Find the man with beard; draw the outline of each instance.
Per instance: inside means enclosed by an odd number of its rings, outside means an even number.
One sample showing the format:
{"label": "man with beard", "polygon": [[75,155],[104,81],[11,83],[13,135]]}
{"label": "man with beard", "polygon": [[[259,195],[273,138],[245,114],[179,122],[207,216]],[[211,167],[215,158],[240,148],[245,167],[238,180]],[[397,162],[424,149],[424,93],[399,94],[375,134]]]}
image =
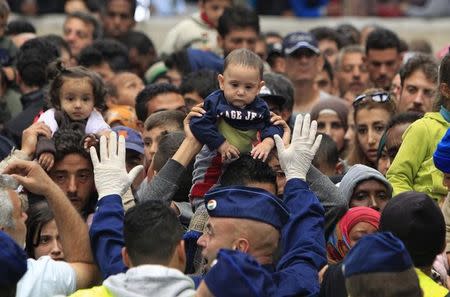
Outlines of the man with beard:
{"label": "man with beard", "polygon": [[391,86],[391,83],[395,75],[398,71],[401,65],[402,58],[400,52],[400,42],[398,36],[392,31],[382,28],[377,28],[369,34],[366,44],[366,55],[365,60],[369,74],[370,79],[374,86],[374,87],[389,90]]}
{"label": "man with beard", "polygon": [[342,48],[338,55],[336,63],[336,77],[338,84],[340,96],[350,102],[350,103],[368,87],[369,80],[369,76],[366,64],[364,62],[364,49],[358,45],[350,45]]}
{"label": "man with beard", "polygon": [[401,89],[400,97],[397,103],[397,108],[399,112],[416,112],[422,114],[432,111],[432,107],[436,92],[437,87],[438,69],[438,65],[432,56],[424,54],[416,54],[400,69]]}

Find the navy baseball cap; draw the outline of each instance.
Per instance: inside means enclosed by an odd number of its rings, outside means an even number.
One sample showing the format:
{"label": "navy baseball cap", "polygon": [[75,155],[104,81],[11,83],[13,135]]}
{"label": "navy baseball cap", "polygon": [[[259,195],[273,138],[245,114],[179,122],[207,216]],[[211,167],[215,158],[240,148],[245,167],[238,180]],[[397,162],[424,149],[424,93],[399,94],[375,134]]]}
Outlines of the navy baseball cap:
{"label": "navy baseball cap", "polygon": [[413,266],[412,260],[405,246],[402,241],[389,232],[378,232],[373,234],[367,235],[360,239],[354,247],[349,252],[344,260],[343,271],[346,278],[350,277],[354,275],[383,272],[401,272],[414,267]]}
{"label": "navy baseball cap", "polygon": [[141,154],[144,154],[144,143],[141,135],[135,130],[125,126],[116,126],[111,129],[119,136],[122,135],[125,139],[126,145],[126,149],[133,150]]}
{"label": "navy baseball cap", "polygon": [[211,269],[206,275],[204,280],[208,288],[216,297],[235,296],[252,296],[256,297],[263,296],[275,296],[276,286],[269,272],[264,268],[254,259],[248,254],[238,251],[220,249],[218,254],[217,259]]}
{"label": "navy baseball cap", "polygon": [[312,34],[304,32],[295,32],[289,34],[284,38],[283,43],[283,51],[285,55],[291,55],[297,50],[302,48],[306,48],[312,50],[316,54],[320,54],[320,51],[318,47],[318,42]]}
{"label": "navy baseball cap", "polygon": [[207,192],[204,197],[207,210],[210,217],[215,217],[238,218],[254,220],[269,224],[279,230],[288,222],[290,214],[288,210],[281,200],[269,192],[260,188],[241,186],[231,186],[227,187],[216,187]]}

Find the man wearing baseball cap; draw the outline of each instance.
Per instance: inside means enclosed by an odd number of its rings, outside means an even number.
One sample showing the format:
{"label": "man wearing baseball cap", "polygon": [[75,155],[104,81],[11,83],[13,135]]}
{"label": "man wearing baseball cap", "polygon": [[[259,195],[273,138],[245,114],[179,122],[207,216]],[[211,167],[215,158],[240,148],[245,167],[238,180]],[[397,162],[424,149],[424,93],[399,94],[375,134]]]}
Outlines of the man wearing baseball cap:
{"label": "man wearing baseball cap", "polygon": [[328,98],[330,95],[314,87],[314,82],[317,75],[323,68],[324,61],[319,49],[317,40],[310,33],[302,32],[295,32],[287,35],[283,41],[283,51],[286,61],[285,75],[290,79],[294,86],[294,93],[293,118],[300,113],[310,112],[313,107],[319,100]]}

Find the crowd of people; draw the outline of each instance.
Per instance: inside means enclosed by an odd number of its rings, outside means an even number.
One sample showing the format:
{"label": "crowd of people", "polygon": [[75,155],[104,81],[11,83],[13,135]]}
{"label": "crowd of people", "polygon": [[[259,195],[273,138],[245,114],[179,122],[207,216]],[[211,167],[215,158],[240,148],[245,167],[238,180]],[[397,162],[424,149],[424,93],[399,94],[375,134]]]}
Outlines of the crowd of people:
{"label": "crowd of people", "polygon": [[172,27],[159,51],[145,33],[134,29],[135,0],[104,0],[97,15],[81,10],[67,15],[60,35],[38,36],[33,25],[25,20],[8,21],[11,10],[6,0],[0,0],[0,144],[0,296],[277,296],[390,297],[399,296],[449,296],[450,233],[450,55],[447,49],[435,54],[427,40],[403,41],[395,32],[376,24],[359,30],[350,24],[293,32],[283,36],[275,31],[261,32],[257,12],[228,0],[198,0],[199,11]]}

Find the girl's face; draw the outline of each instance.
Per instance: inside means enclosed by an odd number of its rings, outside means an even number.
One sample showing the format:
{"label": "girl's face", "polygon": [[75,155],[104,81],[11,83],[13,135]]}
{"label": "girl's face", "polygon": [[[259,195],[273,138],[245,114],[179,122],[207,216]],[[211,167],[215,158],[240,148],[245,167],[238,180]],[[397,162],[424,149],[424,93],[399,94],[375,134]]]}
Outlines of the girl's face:
{"label": "girl's face", "polygon": [[356,186],[351,197],[349,205],[350,209],[352,207],[362,206],[369,207],[381,212],[384,208],[391,197],[389,195],[386,186],[382,183],[373,179],[363,181]]}
{"label": "girl's face", "polygon": [[88,78],[67,78],[63,83],[61,87],[60,94],[60,105],[62,110],[65,111],[72,120],[83,120],[87,119],[94,108],[94,97],[92,84]]}
{"label": "girl's face", "polygon": [[59,237],[58,231],[55,220],[51,220],[42,227],[38,244],[34,249],[34,254],[36,259],[38,259],[42,256],[50,256],[54,260],[63,260],[64,256]]}
{"label": "girl's face", "polygon": [[344,137],[346,132],[342,123],[337,114],[334,111],[332,114],[331,110],[329,113],[322,113],[318,115],[317,122],[318,132],[326,134],[331,137],[336,144],[339,151],[341,151],[344,147]]}
{"label": "girl's face", "polygon": [[355,118],[355,130],[357,138],[357,141],[367,159],[374,164],[376,164],[378,146],[383,133],[388,122],[390,118],[390,113],[384,109],[380,108],[376,108],[368,109],[363,108],[363,109],[357,111]]}

